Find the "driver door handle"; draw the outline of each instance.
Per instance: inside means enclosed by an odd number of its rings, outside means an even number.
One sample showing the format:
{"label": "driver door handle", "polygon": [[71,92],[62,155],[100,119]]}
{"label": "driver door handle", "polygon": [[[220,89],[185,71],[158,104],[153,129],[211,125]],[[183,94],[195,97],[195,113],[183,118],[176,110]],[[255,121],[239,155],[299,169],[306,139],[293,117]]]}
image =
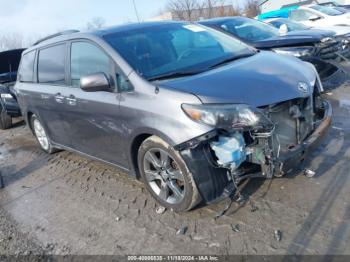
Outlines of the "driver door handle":
{"label": "driver door handle", "polygon": [[55,101],[58,103],[63,103],[64,101],[64,96],[61,95],[61,93],[57,93],[55,96]]}

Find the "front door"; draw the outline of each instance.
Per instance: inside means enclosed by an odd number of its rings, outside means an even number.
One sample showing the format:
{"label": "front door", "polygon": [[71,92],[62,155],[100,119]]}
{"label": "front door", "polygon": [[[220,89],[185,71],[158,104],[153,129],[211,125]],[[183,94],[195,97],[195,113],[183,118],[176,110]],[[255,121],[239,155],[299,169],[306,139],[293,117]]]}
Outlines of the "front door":
{"label": "front door", "polygon": [[[116,74],[115,65],[112,59],[98,46],[90,42],[79,41],[71,43],[70,67],[70,80],[71,84],[68,93],[65,94],[68,108],[66,116],[70,125],[71,147],[81,152],[114,164],[125,166],[127,161],[122,157],[124,148],[121,136],[124,131],[120,123],[119,96],[116,86]],[[111,85],[113,89],[109,92],[85,92],[80,87],[80,78],[85,75],[95,74],[96,73],[104,73],[110,80]]]}

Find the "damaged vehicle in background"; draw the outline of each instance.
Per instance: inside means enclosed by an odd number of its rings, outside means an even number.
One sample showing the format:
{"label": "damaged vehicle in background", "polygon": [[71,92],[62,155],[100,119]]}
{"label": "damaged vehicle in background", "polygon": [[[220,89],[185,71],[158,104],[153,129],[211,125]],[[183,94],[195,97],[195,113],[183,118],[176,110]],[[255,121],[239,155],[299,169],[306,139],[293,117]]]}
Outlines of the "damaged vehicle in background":
{"label": "damaged vehicle in background", "polygon": [[20,110],[15,93],[13,89],[13,85],[15,84],[17,76],[17,72],[21,58],[21,55],[24,49],[17,49],[15,50],[10,50],[0,53],[0,129],[4,130],[10,128],[12,125],[12,118],[21,116]]}
{"label": "damaged vehicle in background", "polygon": [[222,31],[239,39],[250,45],[261,50],[269,50],[280,54],[291,55],[313,64],[316,68],[321,78],[324,83],[337,76],[339,71],[343,73],[348,73],[344,68],[342,63],[346,64],[350,55],[350,49],[347,41],[344,47],[344,40],[348,41],[342,37],[335,37],[335,32],[322,30],[312,30],[312,32],[305,30],[288,32],[282,36],[276,28],[268,24],[252,19],[244,17],[227,17],[225,18],[219,18],[201,21],[199,23],[217,30]]}
{"label": "damaged vehicle in background", "polygon": [[[33,68],[21,68],[16,86],[20,104],[24,117],[43,150],[51,154],[56,149],[70,150],[111,164],[131,173],[143,181],[152,195],[162,206],[178,211],[190,210],[200,203],[210,203],[235,195],[239,184],[247,178],[258,177],[269,179],[286,175],[298,168],[312,148],[320,142],[330,125],[332,111],[330,103],[322,98],[323,88],[313,65],[290,56],[282,56],[271,52],[259,51],[225,34],[204,26],[183,22],[158,22],[126,25],[87,33],[64,33],[47,38],[25,51],[22,61],[27,61]],[[33,75],[23,78],[23,73],[38,72]]]}

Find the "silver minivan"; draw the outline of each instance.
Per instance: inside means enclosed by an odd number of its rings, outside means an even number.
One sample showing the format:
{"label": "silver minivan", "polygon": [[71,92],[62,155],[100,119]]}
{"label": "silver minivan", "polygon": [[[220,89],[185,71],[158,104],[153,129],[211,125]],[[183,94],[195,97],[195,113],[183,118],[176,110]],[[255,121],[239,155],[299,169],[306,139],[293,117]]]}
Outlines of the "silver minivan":
{"label": "silver minivan", "polygon": [[176,211],[189,210],[201,202],[209,203],[238,194],[237,187],[245,178],[256,177],[271,178],[288,174],[300,166],[308,152],[326,132],[331,122],[331,106],[322,96],[323,89],[314,66],[295,58],[257,50],[223,33],[197,24],[182,22],[158,22],[127,25],[84,33],[69,31],[46,38],[25,51],[23,55],[15,88],[22,113],[43,150],[51,154],[58,149],[73,151],[118,167],[142,180],[150,192],[160,204]]}

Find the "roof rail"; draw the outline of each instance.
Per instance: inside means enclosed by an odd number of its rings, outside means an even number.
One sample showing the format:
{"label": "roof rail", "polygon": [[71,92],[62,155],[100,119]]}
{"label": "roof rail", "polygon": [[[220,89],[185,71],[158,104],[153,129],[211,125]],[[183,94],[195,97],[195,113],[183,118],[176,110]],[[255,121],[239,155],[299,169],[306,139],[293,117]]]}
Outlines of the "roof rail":
{"label": "roof rail", "polygon": [[55,34],[50,35],[39,40],[34,43],[33,46],[38,45],[40,43],[53,38],[64,35],[67,35],[80,32],[79,30],[68,30],[60,32],[59,32]]}

